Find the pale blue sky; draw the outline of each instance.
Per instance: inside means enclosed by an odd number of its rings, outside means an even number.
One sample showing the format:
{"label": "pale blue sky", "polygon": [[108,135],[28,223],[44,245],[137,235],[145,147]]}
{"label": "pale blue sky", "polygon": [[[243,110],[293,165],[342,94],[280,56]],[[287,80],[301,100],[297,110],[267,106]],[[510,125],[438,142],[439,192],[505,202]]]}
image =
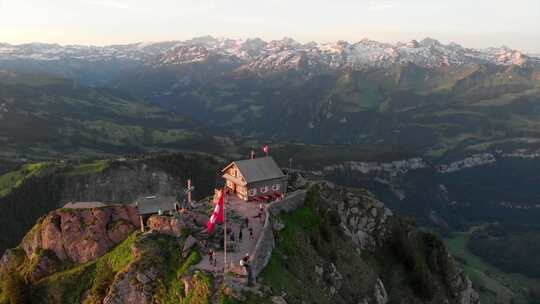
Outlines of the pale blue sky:
{"label": "pale blue sky", "polygon": [[469,47],[481,47],[506,45],[530,52],[540,53],[540,0],[363,0],[194,0],[0,0],[0,41],[12,43],[38,42],[57,42],[63,44],[105,44],[184,39],[203,35],[224,36],[234,38],[260,37],[264,39],[277,39],[287,36],[303,42],[343,40],[356,41],[366,37],[377,40],[391,42],[422,38],[428,36],[438,39],[445,43],[454,41]]}

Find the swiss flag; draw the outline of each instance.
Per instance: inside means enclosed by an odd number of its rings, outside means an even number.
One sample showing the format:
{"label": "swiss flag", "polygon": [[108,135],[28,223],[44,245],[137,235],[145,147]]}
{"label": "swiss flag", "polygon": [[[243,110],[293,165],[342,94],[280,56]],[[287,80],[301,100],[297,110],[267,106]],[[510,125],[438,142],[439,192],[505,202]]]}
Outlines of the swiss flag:
{"label": "swiss flag", "polygon": [[209,234],[212,233],[214,228],[215,224],[224,222],[224,208],[225,194],[225,190],[226,189],[222,190],[219,198],[212,215],[209,220],[207,224],[207,230]]}

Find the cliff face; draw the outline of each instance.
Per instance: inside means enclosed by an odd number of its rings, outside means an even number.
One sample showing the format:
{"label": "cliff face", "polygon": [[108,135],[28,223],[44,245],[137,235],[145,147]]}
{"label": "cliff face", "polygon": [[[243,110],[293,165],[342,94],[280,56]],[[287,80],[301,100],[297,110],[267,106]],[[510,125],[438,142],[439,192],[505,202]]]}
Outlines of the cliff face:
{"label": "cliff face", "polygon": [[[150,221],[154,231],[143,234],[135,232],[137,224],[135,211],[128,206],[53,211],[41,220],[27,235],[18,248],[8,250],[0,261],[0,304],[8,303],[22,294],[28,295],[32,300],[39,299],[41,303],[307,303],[360,303],[364,304],[417,303],[478,304],[478,297],[469,280],[457,267],[440,240],[432,234],[420,232],[410,223],[396,216],[370,193],[364,190],[344,188],[327,182],[297,181],[295,185],[307,189],[307,193],[300,191],[287,202],[270,209],[269,226],[271,238],[264,238],[260,243],[269,242],[269,259],[261,259],[261,271],[254,286],[247,287],[244,280],[229,275],[223,280],[221,275],[194,270],[208,237],[204,228],[210,206],[202,205],[185,215],[174,218],[154,216]],[[252,257],[254,266],[258,257]],[[17,295],[16,290],[25,291]]]}
{"label": "cliff face", "polygon": [[153,195],[157,194],[166,195],[175,195],[182,187],[179,180],[164,172],[163,170],[148,166],[142,162],[136,163],[119,163],[114,164],[106,170],[97,174],[77,176],[66,178],[62,192],[60,203],[65,203],[71,201],[98,201],[120,203],[131,203],[140,195]]}

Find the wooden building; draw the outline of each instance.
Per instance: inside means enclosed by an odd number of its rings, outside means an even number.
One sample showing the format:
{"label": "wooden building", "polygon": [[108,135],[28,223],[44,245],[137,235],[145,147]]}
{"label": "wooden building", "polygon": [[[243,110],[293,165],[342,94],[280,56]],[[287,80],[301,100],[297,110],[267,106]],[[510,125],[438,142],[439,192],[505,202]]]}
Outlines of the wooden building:
{"label": "wooden building", "polygon": [[258,197],[277,196],[281,196],[286,192],[288,179],[283,173],[271,156],[242,160],[233,162],[227,166],[222,170],[228,191],[235,194],[240,198],[247,201],[252,200]]}

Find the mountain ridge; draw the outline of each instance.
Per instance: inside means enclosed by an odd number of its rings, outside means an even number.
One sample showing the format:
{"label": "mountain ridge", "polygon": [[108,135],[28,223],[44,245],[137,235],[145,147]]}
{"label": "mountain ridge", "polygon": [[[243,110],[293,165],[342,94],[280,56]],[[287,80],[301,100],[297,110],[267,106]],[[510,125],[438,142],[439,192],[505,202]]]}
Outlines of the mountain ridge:
{"label": "mountain ridge", "polygon": [[187,55],[187,62],[196,62],[211,55],[221,56],[220,60],[236,61],[241,65],[252,69],[267,61],[283,64],[297,61],[303,58],[311,65],[330,69],[337,68],[387,67],[396,64],[409,62],[431,67],[483,63],[490,63],[498,65],[540,65],[540,59],[527,55],[522,51],[503,46],[480,49],[467,48],[455,43],[444,44],[432,38],[426,38],[420,41],[412,40],[408,42],[386,43],[365,38],[357,42],[339,41],[322,43],[312,42],[303,44],[290,38],[278,40],[265,41],[259,38],[238,39],[222,38],[215,38],[211,36],[204,36],[181,41],[167,41],[147,43],[117,44],[104,46],[66,45],[39,43],[31,43],[15,45],[0,42],[0,61],[19,60],[54,61],[110,61],[129,62],[147,65],[165,65],[186,63],[180,55]]}

